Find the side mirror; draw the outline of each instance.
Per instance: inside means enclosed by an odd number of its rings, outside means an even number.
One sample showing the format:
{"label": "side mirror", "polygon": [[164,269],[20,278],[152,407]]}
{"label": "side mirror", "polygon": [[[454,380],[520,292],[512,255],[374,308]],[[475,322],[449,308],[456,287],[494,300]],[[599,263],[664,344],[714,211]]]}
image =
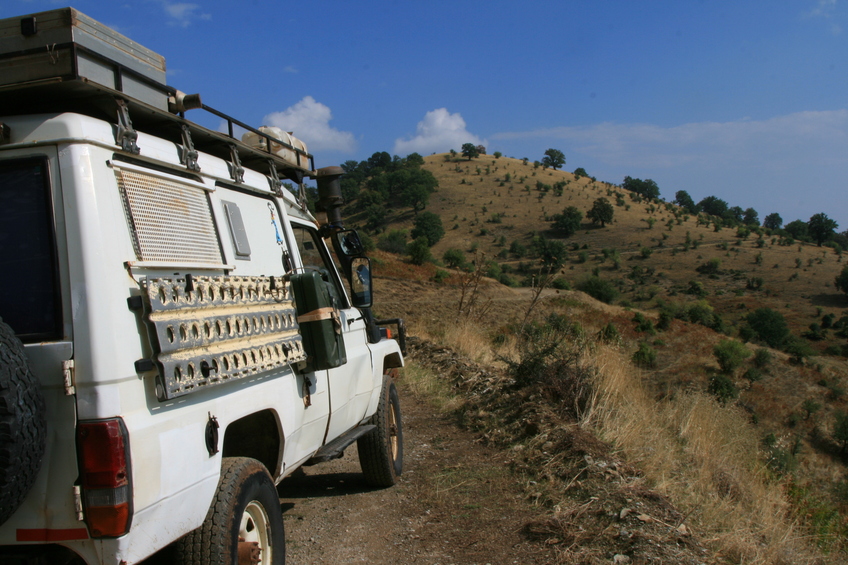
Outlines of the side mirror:
{"label": "side mirror", "polygon": [[335,235],[340,252],[347,257],[355,257],[363,255],[365,251],[361,240],[358,234],[355,230],[343,230],[336,233]]}
{"label": "side mirror", "polygon": [[362,308],[370,308],[372,304],[372,294],[370,264],[370,260],[366,257],[356,257],[351,260],[351,280],[352,302],[354,306]]}

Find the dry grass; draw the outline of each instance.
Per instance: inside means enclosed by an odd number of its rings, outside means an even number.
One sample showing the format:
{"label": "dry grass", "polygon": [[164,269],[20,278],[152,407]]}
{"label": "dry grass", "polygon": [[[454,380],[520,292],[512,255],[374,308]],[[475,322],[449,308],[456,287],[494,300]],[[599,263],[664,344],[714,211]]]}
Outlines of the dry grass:
{"label": "dry grass", "polygon": [[770,479],[758,454],[758,433],[750,424],[747,416],[736,407],[723,406],[703,393],[687,393],[659,403],[648,395],[642,383],[642,376],[618,350],[601,346],[592,356],[597,369],[595,399],[581,420],[581,425],[596,430],[600,436],[619,448],[627,460],[637,465],[656,489],[668,497],[684,512],[710,545],[732,562],[752,564],[787,563],[813,563],[801,533],[791,518],[783,484]]}

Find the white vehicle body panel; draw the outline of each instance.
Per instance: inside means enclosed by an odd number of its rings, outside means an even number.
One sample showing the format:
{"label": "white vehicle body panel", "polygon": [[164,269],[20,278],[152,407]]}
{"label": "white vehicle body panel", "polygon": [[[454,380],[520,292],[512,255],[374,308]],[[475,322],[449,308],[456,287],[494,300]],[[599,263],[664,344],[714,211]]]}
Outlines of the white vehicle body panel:
{"label": "white vehicle body panel", "polygon": [[[163,401],[158,399],[154,379],[133,369],[135,361],[152,356],[149,333],[139,313],[129,309],[127,299],[138,291],[142,278],[194,275],[283,276],[282,254],[285,249],[296,267],[302,267],[290,225],[315,226],[313,217],[301,211],[293,195],[274,196],[265,175],[246,168],[243,185],[233,183],[227,161],[200,152],[198,160],[201,170],[191,181],[181,177],[180,149],[172,142],[139,132],[140,156],[130,164],[116,159],[114,125],[90,117],[70,114],[0,117],[13,131],[12,143],[0,147],[0,161],[27,155],[43,155],[48,158],[53,191],[65,338],[58,342],[27,345],[27,352],[47,398],[49,438],[43,468],[25,503],[0,529],[0,545],[20,543],[21,531],[70,547],[90,563],[133,564],[201,525],[217,485],[223,452],[209,455],[203,433],[212,415],[220,426],[221,446],[230,424],[260,412],[274,419],[280,449],[270,472],[277,482],[312,456],[324,444],[370,418],[378,408],[385,358],[401,360],[398,346],[392,339],[369,344],[361,310],[347,306],[340,311],[348,362],[340,367],[304,375],[288,365]],[[149,265],[138,261],[115,170],[124,167],[204,188],[208,196],[222,257],[221,266]],[[74,431],[77,421],[121,417],[128,431],[131,458],[133,518],[130,533],[115,539],[91,539],[75,508],[74,487],[78,474]],[[237,255],[223,203],[234,203],[240,211],[251,250],[249,259]],[[66,394],[61,362],[73,358],[75,394]]]}

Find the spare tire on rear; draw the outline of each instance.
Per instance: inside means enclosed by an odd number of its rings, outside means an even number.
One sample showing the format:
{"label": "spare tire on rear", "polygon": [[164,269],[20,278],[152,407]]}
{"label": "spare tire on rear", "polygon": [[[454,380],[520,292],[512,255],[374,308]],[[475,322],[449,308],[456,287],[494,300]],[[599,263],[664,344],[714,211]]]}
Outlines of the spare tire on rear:
{"label": "spare tire on rear", "polygon": [[46,441],[45,402],[38,382],[29,367],[22,343],[17,338],[13,330],[0,319],[0,526],[17,510],[34,483],[42,463]]}

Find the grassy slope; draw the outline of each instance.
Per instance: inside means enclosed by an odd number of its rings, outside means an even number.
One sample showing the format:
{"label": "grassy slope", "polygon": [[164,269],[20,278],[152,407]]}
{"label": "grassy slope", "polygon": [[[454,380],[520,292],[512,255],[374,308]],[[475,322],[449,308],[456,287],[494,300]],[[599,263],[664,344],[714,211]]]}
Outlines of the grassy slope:
{"label": "grassy slope", "polygon": [[[580,264],[577,252],[570,252],[562,274],[575,282],[599,267],[601,277],[625,281],[626,297],[638,308],[650,312],[659,298],[668,302],[688,302],[696,299],[682,292],[692,279],[702,282],[708,292],[707,299],[732,327],[754,308],[766,306],[782,311],[796,336],[825,314],[846,315],[848,300],[834,290],[833,279],[843,266],[832,250],[804,244],[781,248],[767,239],[765,247],[757,248],[755,236],[741,241],[734,230],[699,226],[692,217],[669,230],[665,225],[674,216],[663,208],[650,214],[647,203],[637,204],[624,197],[630,208],[616,206],[614,223],[602,229],[587,224],[566,242],[588,247],[589,261]],[[597,198],[620,189],[564,172],[539,169],[515,159],[486,157],[447,163],[443,154],[425,158],[426,166],[439,180],[440,186],[427,209],[441,215],[447,234],[432,251],[437,258],[451,246],[468,251],[475,245],[491,259],[504,249],[496,244],[503,235],[508,245],[515,239],[528,246],[534,232],[557,238],[544,218],[572,205],[586,212]],[[742,379],[740,370],[734,378],[741,391],[739,403],[751,415],[762,438],[772,432],[784,446],[796,445],[799,481],[814,485],[822,495],[829,495],[832,486],[844,480],[845,468],[838,447],[829,438],[836,411],[847,409],[839,390],[847,385],[848,365],[844,359],[818,355],[806,366],[791,365],[783,353],[773,352],[775,360],[765,371],[763,379],[752,384]],[[710,377],[719,371],[711,349],[723,336],[701,326],[675,321],[671,330],[653,337],[635,332],[631,312],[598,304],[579,293],[563,293],[550,296],[546,307],[575,312],[591,308],[583,323],[595,330],[608,321],[614,322],[625,337],[625,349],[635,350],[637,340],[657,340],[658,368],[645,374],[656,398],[668,398],[686,390],[705,390]],[[414,285],[405,284],[409,296],[396,302],[415,323],[430,325],[450,320],[455,304],[434,305],[433,299],[416,311],[416,299],[440,293],[435,285],[426,282],[436,270],[431,266],[418,269],[384,258],[383,273],[403,279],[418,279]],[[491,287],[492,306],[503,321],[520,316],[529,301],[528,292]],[[625,278],[633,266],[654,268],[655,275],[640,286]],[[535,191],[537,179],[549,185],[561,180],[570,181],[561,197]],[[723,274],[713,278],[698,274],[695,268],[713,258],[720,258]],[[610,261],[601,263],[601,248],[616,248],[622,255],[621,269],[615,271]],[[809,398],[821,404],[823,408],[807,419],[801,406]],[[409,212],[401,212],[390,227],[412,227],[413,215]],[[761,277],[765,283],[760,291],[746,290],[746,278]],[[827,341],[811,344],[818,349],[845,341],[832,337]],[[682,251],[687,234],[699,247]],[[644,260],[638,251],[643,247],[653,248],[652,256]],[[523,260],[511,256],[498,262],[517,265]],[[497,213],[503,214],[499,224],[488,221]],[[651,229],[644,220],[653,217],[658,221]],[[489,332],[496,332],[499,324],[489,323]],[[669,236],[659,248],[663,232]],[[796,269],[796,257],[801,259],[802,267]],[[654,293],[654,299],[636,300]],[[761,265],[754,259],[762,252]],[[508,171],[512,182],[503,181]]]}

